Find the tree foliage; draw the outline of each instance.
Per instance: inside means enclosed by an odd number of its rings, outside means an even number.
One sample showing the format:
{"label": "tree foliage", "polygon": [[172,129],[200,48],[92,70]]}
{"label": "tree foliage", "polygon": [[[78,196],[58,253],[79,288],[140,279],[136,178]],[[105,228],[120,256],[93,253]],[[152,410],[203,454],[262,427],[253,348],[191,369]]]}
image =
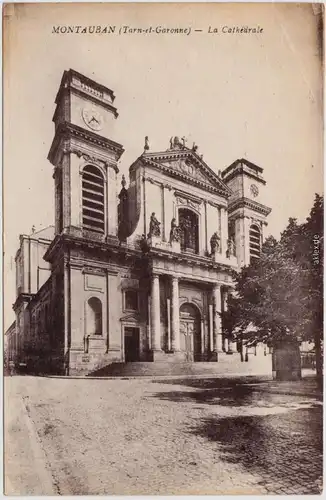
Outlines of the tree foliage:
{"label": "tree foliage", "polygon": [[289,219],[288,225],[282,233],[278,241],[273,237],[268,237],[262,247],[261,258],[250,265],[243,268],[235,275],[236,287],[236,294],[229,298],[228,310],[222,314],[223,327],[226,334],[231,337],[254,343],[260,341],[272,343],[276,340],[292,337],[302,340],[310,340],[319,343],[322,335],[323,311],[323,197],[316,195],[314,204],[309,216],[304,223],[300,224],[293,218]]}

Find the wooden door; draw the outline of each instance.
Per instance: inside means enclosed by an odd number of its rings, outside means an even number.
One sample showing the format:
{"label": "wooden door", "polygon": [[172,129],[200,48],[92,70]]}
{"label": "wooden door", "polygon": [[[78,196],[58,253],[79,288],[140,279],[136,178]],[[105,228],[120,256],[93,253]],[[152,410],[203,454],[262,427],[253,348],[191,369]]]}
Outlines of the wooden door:
{"label": "wooden door", "polygon": [[125,327],[124,332],[125,362],[130,362],[139,361],[139,328]]}
{"label": "wooden door", "polygon": [[194,359],[193,351],[194,349],[193,334],[194,336],[194,322],[193,320],[189,320],[187,321],[181,321],[180,325],[181,343],[181,349],[184,351],[185,355],[185,360],[189,362],[193,361]]}

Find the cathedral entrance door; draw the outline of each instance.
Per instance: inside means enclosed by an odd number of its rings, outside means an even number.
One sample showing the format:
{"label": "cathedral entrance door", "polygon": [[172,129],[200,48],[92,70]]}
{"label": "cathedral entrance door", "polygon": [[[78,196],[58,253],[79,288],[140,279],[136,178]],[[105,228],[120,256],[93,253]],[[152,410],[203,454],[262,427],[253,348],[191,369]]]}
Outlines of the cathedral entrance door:
{"label": "cathedral entrance door", "polygon": [[180,311],[180,346],[185,355],[185,360],[188,362],[197,361],[201,361],[201,330],[200,313],[197,307],[190,303],[186,303],[181,306]]}
{"label": "cathedral entrance door", "polygon": [[125,327],[124,330],[124,342],[125,358],[125,362],[132,362],[139,361],[139,328]]}
{"label": "cathedral entrance door", "polygon": [[184,351],[185,355],[185,359],[188,363],[194,360],[193,351],[193,340],[194,326],[194,322],[192,321],[181,321],[180,326],[180,332],[182,337],[181,340],[181,350]]}

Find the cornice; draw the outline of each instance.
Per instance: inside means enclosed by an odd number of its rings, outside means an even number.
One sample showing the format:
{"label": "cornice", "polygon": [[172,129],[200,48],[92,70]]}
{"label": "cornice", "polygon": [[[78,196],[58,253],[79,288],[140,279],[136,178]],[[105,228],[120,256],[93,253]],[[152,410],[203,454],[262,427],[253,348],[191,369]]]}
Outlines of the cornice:
{"label": "cornice", "polygon": [[[216,185],[214,186],[201,180],[194,178],[187,174],[181,172],[162,164],[157,162],[153,159],[143,155],[139,159],[143,164],[148,165],[163,173],[167,174],[169,176],[183,181],[187,183],[200,188],[204,190],[219,194],[223,197],[229,197],[232,193],[229,188],[220,187]],[[131,168],[134,166],[136,162],[130,167]],[[174,159],[178,157],[175,154]]]}
{"label": "cornice", "polygon": [[242,158],[236,160],[222,171],[222,178],[226,177],[229,172],[233,169],[243,164],[255,171],[261,173],[263,173],[263,168],[251,162],[244,158]]}
{"label": "cornice", "polygon": [[259,176],[260,175],[253,173],[255,172],[248,172],[248,170],[245,170],[242,164],[238,164],[233,171],[227,174],[222,174],[223,180],[224,182],[228,182],[234,178],[239,176],[240,175],[244,175],[248,177],[253,179],[261,184],[266,185],[266,181]]}
{"label": "cornice", "polygon": [[116,161],[120,158],[124,151],[122,145],[111,140],[75,125],[67,122],[63,122],[57,128],[55,134],[48,156],[48,160],[56,167],[56,153],[61,143],[70,139],[75,138],[86,142],[86,143],[98,146],[103,149],[114,152],[116,156]]}
{"label": "cornice", "polygon": [[225,183],[206,163],[202,158],[197,155],[193,150],[186,147],[175,150],[170,150],[159,152],[145,152],[130,166],[130,170],[132,170],[139,160],[151,160],[159,165],[161,161],[168,161],[182,159],[191,159],[193,163],[197,164],[205,173],[210,180],[222,191],[224,196],[230,196],[232,193],[232,191]]}
{"label": "cornice", "polygon": [[175,197],[189,200],[199,205],[206,200],[181,190],[177,189],[174,191]]}
{"label": "cornice", "polygon": [[[61,99],[62,93],[68,90],[71,90],[93,100],[96,102],[101,104],[105,107],[112,108],[112,112],[118,116],[116,109],[112,104],[114,102],[115,98],[114,92],[109,88],[101,84],[72,69],[68,70],[64,71],[61,81],[59,89],[56,96],[55,103],[58,104]],[[105,97],[109,95],[109,100]]]}
{"label": "cornice", "polygon": [[[62,248],[77,248],[93,250],[99,250],[103,252],[108,252],[112,256],[120,257],[126,260],[136,258],[140,258],[142,254],[141,250],[129,247],[126,245],[120,245],[118,240],[110,238],[105,241],[92,240],[84,237],[80,237],[62,233],[57,235],[48,248],[43,258],[48,262],[52,262],[56,254],[58,254]],[[73,265],[75,265],[74,261]]]}
{"label": "cornice", "polygon": [[[135,261],[135,259],[140,263],[144,258],[150,261],[155,258],[159,258],[166,261],[171,261],[183,263],[193,266],[198,266],[207,269],[213,269],[217,271],[224,271],[229,272],[235,266],[216,262],[209,257],[182,253],[173,252],[155,247],[151,247],[149,252],[145,257],[139,248],[139,250],[127,246],[115,245],[102,242],[86,240],[83,238],[74,237],[66,234],[61,234],[56,237],[44,257],[44,259],[51,262],[54,258],[56,253],[60,251],[63,247],[101,250],[102,252],[107,254],[109,261],[115,256],[127,265],[130,260]],[[85,264],[82,260],[79,262],[72,261],[71,266],[73,268],[78,267],[83,273],[95,268],[90,264]],[[100,269],[98,265],[94,267]],[[105,273],[103,266],[100,266],[103,270]]]}
{"label": "cornice", "polygon": [[265,216],[269,215],[272,209],[255,201],[249,199],[245,197],[244,197],[237,200],[236,200],[229,205],[228,210],[229,213],[235,211],[236,209],[243,208],[248,208]]}
{"label": "cornice", "polygon": [[105,269],[95,265],[93,266],[84,266],[86,265],[82,266],[82,272],[83,274],[101,276],[105,276],[106,274]]}
{"label": "cornice", "polygon": [[149,258],[153,257],[156,258],[158,257],[164,260],[176,262],[185,263],[192,266],[197,266],[208,269],[213,269],[217,271],[225,271],[230,272],[230,270],[234,268],[234,266],[213,261],[211,257],[202,257],[204,256],[182,253],[178,253],[165,250],[153,247],[149,254]]}

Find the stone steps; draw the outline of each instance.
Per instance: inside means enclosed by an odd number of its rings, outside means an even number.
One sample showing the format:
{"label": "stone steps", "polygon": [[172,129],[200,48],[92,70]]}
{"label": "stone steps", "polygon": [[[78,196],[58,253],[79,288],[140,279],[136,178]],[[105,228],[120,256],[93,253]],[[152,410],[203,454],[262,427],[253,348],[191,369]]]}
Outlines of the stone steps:
{"label": "stone steps", "polygon": [[247,362],[242,362],[238,356],[220,356],[219,362],[177,362],[173,363],[169,361],[143,362],[113,363],[91,373],[88,376],[110,377],[115,376],[119,377],[166,376],[199,375],[211,375],[241,373],[248,375],[265,374],[272,374],[272,369],[270,356],[258,359],[253,357]]}

